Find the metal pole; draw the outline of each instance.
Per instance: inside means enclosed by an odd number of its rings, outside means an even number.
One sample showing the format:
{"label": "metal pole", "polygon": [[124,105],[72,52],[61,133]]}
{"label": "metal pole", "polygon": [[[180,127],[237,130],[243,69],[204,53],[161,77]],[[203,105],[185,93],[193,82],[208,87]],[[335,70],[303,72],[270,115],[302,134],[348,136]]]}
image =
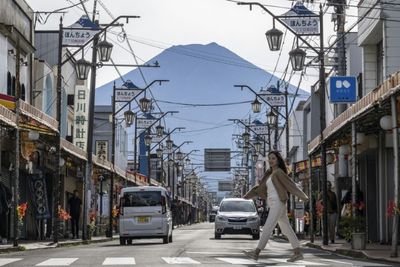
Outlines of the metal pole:
{"label": "metal pole", "polygon": [[[393,140],[393,144],[394,166],[394,200],[397,206],[399,202],[399,142],[398,138],[399,134],[399,130],[397,126],[398,117],[397,112],[397,96],[393,95],[391,99],[392,127],[393,133],[392,132]],[[399,219],[397,215],[393,216],[392,239],[391,253],[391,257],[398,257],[398,225]]]}
{"label": "metal pole", "polygon": [[[319,59],[320,63],[319,82],[320,109],[320,125],[321,147],[321,159],[320,174],[320,178],[322,182],[323,199],[323,203],[324,207],[328,207],[327,200],[327,181],[326,158],[326,144],[323,138],[323,132],[326,126],[325,117],[325,94],[326,82],[325,78],[324,53],[323,25],[323,14],[322,5],[320,5],[320,44]],[[327,221],[328,217],[327,208],[323,209],[323,244],[328,246],[328,226]]]}
{"label": "metal pole", "polygon": [[58,213],[60,202],[60,194],[61,172],[60,168],[61,146],[60,142],[61,140],[61,99],[62,95],[61,93],[62,87],[61,83],[62,75],[62,64],[61,66],[62,58],[62,52],[63,24],[63,20],[60,16],[58,48],[58,55],[57,78],[57,112],[56,116],[58,123],[58,132],[56,136],[56,156],[55,165],[56,171],[55,171],[53,188],[54,192],[53,211],[53,242],[58,243],[59,228],[59,224]]}
{"label": "metal pole", "polygon": [[134,176],[135,182],[136,184],[137,182],[137,119],[135,119],[135,124],[134,137],[133,141],[134,145],[134,172],[135,178]]}
{"label": "metal pole", "polygon": [[107,237],[113,238],[113,220],[112,216],[113,204],[114,179],[115,163],[115,130],[116,126],[115,109],[115,83],[114,81],[113,89],[113,93],[111,102],[112,106],[112,126],[111,155],[112,165],[114,169],[111,172],[110,180],[109,197],[109,226],[107,234]]}
{"label": "metal pole", "polygon": [[314,197],[312,187],[312,155],[309,155],[308,161],[309,181],[309,208],[310,228],[310,242],[313,243],[314,243],[314,202]]}
{"label": "metal pole", "polygon": [[288,86],[285,86],[285,105],[286,105],[285,109],[286,127],[285,138],[286,136],[286,158],[289,164],[289,116],[288,93]]}
{"label": "metal pole", "polygon": [[[94,114],[95,100],[96,79],[97,59],[97,46],[99,38],[98,34],[96,34],[93,40],[92,59],[91,76],[89,98],[88,126],[87,139],[87,160],[85,176],[85,189],[84,193],[85,195],[84,199],[83,216],[83,225],[82,240],[88,240],[87,226],[89,214],[90,196],[89,191],[90,193],[92,188],[91,181],[92,183],[93,161],[92,163],[93,137]],[[110,196],[111,200],[113,197],[110,191]]]}
{"label": "metal pole", "polygon": [[[344,35],[346,34],[345,29],[345,11],[346,1],[341,0],[336,6],[335,4],[335,10],[337,10],[337,40],[339,40],[336,45],[338,57],[337,75],[341,76],[345,76],[346,74],[346,54],[345,39]],[[339,104],[337,105],[336,116],[337,116],[347,109],[347,105],[345,104]]]}
{"label": "metal pole", "polygon": [[[147,145],[147,150],[148,158],[147,156],[148,172],[148,182],[150,185],[151,178],[151,174],[150,176],[151,171],[151,167],[150,165],[151,159],[150,161],[150,156],[151,150],[150,152],[151,143],[148,147]],[[148,135],[150,135],[150,131],[148,131]]]}
{"label": "metal pole", "polygon": [[16,135],[15,160],[15,177],[13,180],[13,203],[14,211],[13,240],[13,246],[16,247],[18,246],[19,233],[18,230],[18,212],[17,210],[19,198],[19,178],[20,160],[19,162],[20,154],[20,140],[19,121],[20,107],[19,109],[20,87],[20,61],[19,63],[20,57],[20,53],[19,38],[17,39],[16,56],[16,81],[15,85],[16,91],[15,99],[16,105],[16,110],[17,126],[15,131]]}

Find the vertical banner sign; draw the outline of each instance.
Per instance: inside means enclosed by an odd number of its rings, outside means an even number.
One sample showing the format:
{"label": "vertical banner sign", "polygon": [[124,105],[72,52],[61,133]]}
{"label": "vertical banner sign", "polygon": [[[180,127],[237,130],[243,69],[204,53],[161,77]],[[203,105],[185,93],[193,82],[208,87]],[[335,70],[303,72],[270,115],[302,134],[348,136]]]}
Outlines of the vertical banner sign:
{"label": "vertical banner sign", "polygon": [[96,155],[99,159],[104,160],[108,160],[108,141],[106,140],[96,140],[95,145],[96,151]]}
{"label": "vertical banner sign", "polygon": [[72,25],[63,29],[63,43],[62,41],[63,46],[82,46],[92,39],[96,33],[97,33],[101,30],[97,25],[90,20],[88,16],[82,16],[79,20]]}
{"label": "vertical banner sign", "polygon": [[89,89],[85,86],[77,85],[75,88],[75,94],[74,117],[74,122],[73,141],[76,146],[84,150],[86,150],[87,141],[88,121],[89,97]]}
{"label": "vertical banner sign", "polygon": [[45,177],[41,177],[38,175],[32,175],[27,177],[29,177],[29,186],[32,196],[32,198],[34,206],[34,215],[37,220],[50,218],[50,213],[49,209],[47,196],[48,196],[46,188],[46,182],[44,178]]}

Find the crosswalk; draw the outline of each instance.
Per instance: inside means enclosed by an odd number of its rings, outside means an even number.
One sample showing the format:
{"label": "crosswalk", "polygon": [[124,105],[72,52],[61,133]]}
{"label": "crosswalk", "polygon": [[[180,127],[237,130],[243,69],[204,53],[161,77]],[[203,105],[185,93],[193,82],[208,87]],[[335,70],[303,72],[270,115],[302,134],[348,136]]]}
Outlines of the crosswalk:
{"label": "crosswalk", "polygon": [[[206,258],[207,262],[201,262],[205,258],[196,259],[189,257],[160,257],[159,262],[168,265],[210,265],[210,258],[216,261],[214,263],[223,263],[233,265],[243,265],[247,266],[263,264],[282,267],[319,266],[375,266],[379,267],[392,266],[390,265],[364,262],[344,259],[337,260],[335,259],[306,259],[292,263],[287,263],[285,257],[278,257],[261,259],[257,262],[243,257],[214,257]],[[42,259],[39,263],[29,262],[24,262],[25,259],[21,258],[0,258],[0,266],[69,266],[80,265],[80,259],[75,257],[68,258],[54,258]],[[131,266],[135,265],[142,266],[146,264],[136,260],[135,257],[106,257],[102,262],[101,266],[117,266],[121,265],[126,266]]]}

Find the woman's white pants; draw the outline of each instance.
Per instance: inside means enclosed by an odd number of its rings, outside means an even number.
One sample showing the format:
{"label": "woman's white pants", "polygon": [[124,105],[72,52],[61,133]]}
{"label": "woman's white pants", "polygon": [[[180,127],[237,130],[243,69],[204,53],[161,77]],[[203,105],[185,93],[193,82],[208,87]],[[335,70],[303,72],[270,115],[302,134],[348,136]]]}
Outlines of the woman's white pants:
{"label": "woman's white pants", "polygon": [[268,205],[270,209],[268,215],[267,219],[263,227],[263,231],[257,246],[257,248],[261,250],[264,249],[272,233],[275,228],[277,223],[278,223],[283,234],[287,237],[293,248],[297,248],[300,246],[298,239],[289,222],[287,214],[287,210],[286,203],[282,202],[278,199],[268,199]]}

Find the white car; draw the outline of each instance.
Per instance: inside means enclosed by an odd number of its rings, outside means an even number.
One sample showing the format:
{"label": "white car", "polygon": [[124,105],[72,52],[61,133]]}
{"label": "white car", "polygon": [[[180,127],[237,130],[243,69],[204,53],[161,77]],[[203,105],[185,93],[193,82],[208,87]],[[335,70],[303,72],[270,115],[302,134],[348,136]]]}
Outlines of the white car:
{"label": "white car", "polygon": [[241,198],[227,198],[222,200],[220,207],[215,219],[215,239],[220,239],[222,234],[247,234],[252,235],[253,239],[259,239],[260,235],[260,220],[255,206],[253,200],[248,200]]}

